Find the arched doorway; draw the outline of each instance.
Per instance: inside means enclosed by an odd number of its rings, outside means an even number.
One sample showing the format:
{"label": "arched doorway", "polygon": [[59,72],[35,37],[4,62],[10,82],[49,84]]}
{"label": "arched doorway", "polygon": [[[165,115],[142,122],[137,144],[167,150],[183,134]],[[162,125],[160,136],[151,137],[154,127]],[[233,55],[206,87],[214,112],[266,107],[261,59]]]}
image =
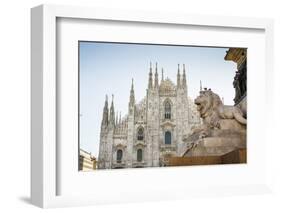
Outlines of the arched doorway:
{"label": "arched doorway", "polygon": [[117,163],[121,163],[122,161],[123,152],[120,148],[118,151],[117,149],[117,159],[116,157]]}
{"label": "arched doorway", "polygon": [[137,161],[140,162],[142,161],[143,157],[143,153],[142,149],[138,149],[137,152]]}

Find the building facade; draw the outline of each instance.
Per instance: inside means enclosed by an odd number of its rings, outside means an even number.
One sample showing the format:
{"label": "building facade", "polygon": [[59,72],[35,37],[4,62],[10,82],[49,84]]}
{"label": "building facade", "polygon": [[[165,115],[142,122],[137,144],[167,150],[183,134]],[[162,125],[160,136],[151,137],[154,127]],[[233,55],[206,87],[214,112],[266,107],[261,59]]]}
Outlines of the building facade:
{"label": "building facade", "polygon": [[115,115],[113,97],[109,108],[108,98],[106,97],[101,125],[98,165],[99,169],[127,168],[140,167],[158,167],[163,165],[162,159],[167,156],[181,156],[184,151],[184,145],[183,138],[188,135],[192,128],[200,124],[200,117],[193,102],[188,96],[188,91],[186,73],[184,64],[183,66],[182,75],[178,64],[177,81],[175,85],[169,78],[164,78],[163,68],[160,82],[158,79],[157,63],[153,74],[151,63],[149,70],[148,83],[146,95],[140,102],[136,103],[133,80],[132,81],[128,106],[128,114],[123,117]]}
{"label": "building facade", "polygon": [[79,149],[79,171],[91,171],[96,169],[97,167],[97,162],[95,157],[90,153],[82,149]]}

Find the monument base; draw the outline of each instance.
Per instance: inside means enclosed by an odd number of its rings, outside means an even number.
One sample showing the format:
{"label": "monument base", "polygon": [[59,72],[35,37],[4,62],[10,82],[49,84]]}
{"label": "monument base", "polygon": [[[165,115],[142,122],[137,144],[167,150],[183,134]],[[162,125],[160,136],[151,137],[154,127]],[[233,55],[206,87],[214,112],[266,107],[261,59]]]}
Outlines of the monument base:
{"label": "monument base", "polygon": [[247,156],[246,155],[247,150],[245,149],[237,149],[221,156],[197,156],[177,157],[166,157],[164,160],[165,164],[164,162],[163,166],[185,166],[204,165],[225,164],[235,164],[246,163]]}
{"label": "monument base", "polygon": [[200,138],[200,133],[196,133],[190,136],[186,140],[186,148],[184,152],[181,157],[166,157],[163,161],[165,166],[175,166],[198,165],[225,164],[242,163],[246,163],[246,131],[241,131],[225,130],[218,129],[216,130],[210,130],[208,137],[204,138]]}
{"label": "monument base", "polygon": [[245,149],[246,147],[246,131],[240,130],[242,131],[225,130],[217,129],[215,130],[210,130],[208,137],[202,138],[200,138],[200,133],[197,133],[190,136],[186,139],[186,148],[184,153],[181,155],[185,157],[190,156],[221,156],[237,149]]}

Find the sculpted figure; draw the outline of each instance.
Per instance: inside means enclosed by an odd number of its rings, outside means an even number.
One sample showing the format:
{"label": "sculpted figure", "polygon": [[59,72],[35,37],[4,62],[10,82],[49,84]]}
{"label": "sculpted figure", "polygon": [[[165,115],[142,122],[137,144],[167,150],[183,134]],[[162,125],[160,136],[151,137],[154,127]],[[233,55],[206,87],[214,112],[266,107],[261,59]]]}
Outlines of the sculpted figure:
{"label": "sculpted figure", "polygon": [[242,94],[241,91],[239,80],[239,72],[236,72],[236,76],[234,77],[233,86],[235,89],[235,98],[233,99],[235,102],[235,104],[237,100],[238,101],[241,97]]}
{"label": "sculpted figure", "polygon": [[226,130],[241,131],[245,130],[246,125],[247,121],[243,116],[242,112],[239,107],[233,106],[227,106],[223,104],[219,96],[209,89],[209,90],[205,89],[204,91],[200,91],[200,95],[195,99],[195,103],[200,114],[200,116],[203,120],[203,124],[197,128],[193,129],[192,133],[200,132],[201,137],[207,137],[211,129],[219,129]]}

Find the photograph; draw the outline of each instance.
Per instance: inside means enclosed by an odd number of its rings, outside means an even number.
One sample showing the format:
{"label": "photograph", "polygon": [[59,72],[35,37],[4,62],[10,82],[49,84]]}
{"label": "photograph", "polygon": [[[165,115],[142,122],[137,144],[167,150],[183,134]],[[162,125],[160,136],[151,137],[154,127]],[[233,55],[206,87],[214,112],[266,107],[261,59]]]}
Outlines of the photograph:
{"label": "photograph", "polygon": [[79,87],[78,96],[79,103],[77,115],[79,119],[78,158],[79,171],[92,171],[110,169],[208,165],[247,163],[247,48],[239,47],[194,46],[190,45],[160,44],[130,43],[94,41],[78,41],[78,83]]}

